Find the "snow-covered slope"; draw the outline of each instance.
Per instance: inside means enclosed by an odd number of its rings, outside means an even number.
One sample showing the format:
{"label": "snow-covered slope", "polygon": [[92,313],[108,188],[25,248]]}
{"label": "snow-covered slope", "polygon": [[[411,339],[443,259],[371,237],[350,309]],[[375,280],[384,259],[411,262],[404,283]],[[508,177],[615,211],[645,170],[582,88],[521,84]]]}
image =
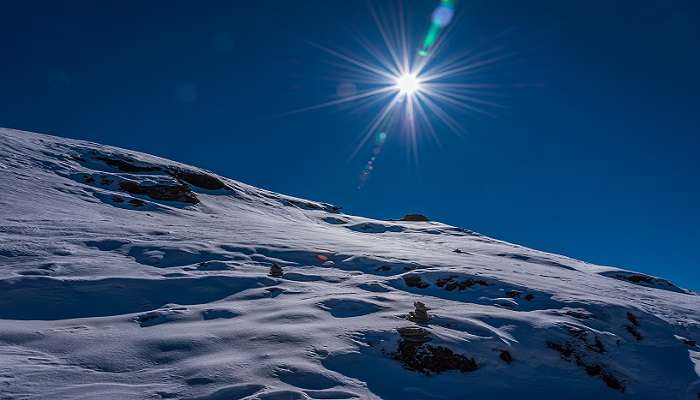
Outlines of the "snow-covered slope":
{"label": "snow-covered slope", "polygon": [[437,222],[375,220],[347,215],[332,205],[299,199],[262,190],[199,169],[144,154],[90,143],[0,128],[0,399],[495,399],[698,399],[700,382],[700,297],[661,279],[532,250]]}

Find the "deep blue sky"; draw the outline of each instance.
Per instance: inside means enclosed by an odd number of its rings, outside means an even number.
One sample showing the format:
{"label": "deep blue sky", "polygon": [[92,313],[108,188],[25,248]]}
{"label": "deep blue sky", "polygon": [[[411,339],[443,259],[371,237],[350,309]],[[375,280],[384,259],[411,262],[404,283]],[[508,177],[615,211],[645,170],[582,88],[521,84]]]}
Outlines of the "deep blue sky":
{"label": "deep blue sky", "polygon": [[[339,204],[349,213],[391,219],[409,212],[421,212],[434,219],[535,248],[563,254],[592,262],[625,267],[669,278],[686,287],[700,290],[700,178],[700,77],[700,4],[696,1],[577,1],[463,0],[458,4],[463,16],[456,24],[447,54],[487,43],[518,54],[478,78],[506,85],[496,100],[507,108],[493,110],[495,118],[454,115],[470,133],[462,138],[441,127],[438,132],[442,147],[426,136],[420,140],[417,163],[406,155],[407,144],[400,133],[391,133],[369,182],[358,192],[358,177],[372,149],[364,148],[356,159],[346,161],[372,113],[352,113],[336,107],[277,119],[275,115],[332,98],[337,84],[337,69],[325,62],[330,59],[307,41],[360,52],[352,37],[357,31],[376,40],[376,33],[366,2],[345,0],[263,1],[77,1],[5,1],[0,12],[0,126],[91,140],[143,151],[201,166],[254,185],[289,194]],[[414,35],[419,36],[427,26],[428,17],[437,0],[406,1]]]}

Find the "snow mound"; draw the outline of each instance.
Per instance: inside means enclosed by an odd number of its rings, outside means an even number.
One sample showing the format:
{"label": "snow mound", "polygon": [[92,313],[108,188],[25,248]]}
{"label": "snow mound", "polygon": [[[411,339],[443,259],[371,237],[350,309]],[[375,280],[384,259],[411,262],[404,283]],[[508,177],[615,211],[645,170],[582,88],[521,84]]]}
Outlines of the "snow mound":
{"label": "snow mound", "polygon": [[531,399],[697,399],[700,392],[700,297],[663,279],[532,250],[413,215],[394,221],[381,221],[343,214],[339,207],[262,190],[201,169],[141,153],[86,142],[0,128],[0,399],[464,399]]}

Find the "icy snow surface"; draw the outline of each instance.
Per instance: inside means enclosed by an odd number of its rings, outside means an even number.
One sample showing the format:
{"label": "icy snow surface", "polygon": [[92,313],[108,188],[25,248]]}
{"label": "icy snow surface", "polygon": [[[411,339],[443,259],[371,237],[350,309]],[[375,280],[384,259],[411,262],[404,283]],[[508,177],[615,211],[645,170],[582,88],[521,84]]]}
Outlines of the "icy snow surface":
{"label": "icy snow surface", "polygon": [[[0,128],[0,399],[650,399],[699,399],[700,387],[700,297],[663,279],[532,250],[437,222],[382,221],[347,215],[332,205],[290,197],[252,187],[184,164],[108,146]],[[413,306],[418,300],[429,308],[427,322]],[[282,268],[282,277],[269,272],[274,264]]]}

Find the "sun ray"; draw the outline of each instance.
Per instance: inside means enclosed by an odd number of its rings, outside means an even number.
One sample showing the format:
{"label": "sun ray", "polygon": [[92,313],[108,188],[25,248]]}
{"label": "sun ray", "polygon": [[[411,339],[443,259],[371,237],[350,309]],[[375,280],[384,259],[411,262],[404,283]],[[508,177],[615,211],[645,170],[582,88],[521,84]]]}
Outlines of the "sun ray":
{"label": "sun ray", "polygon": [[393,89],[389,87],[380,88],[364,92],[353,95],[330,101],[288,112],[282,115],[290,115],[304,112],[319,109],[351,102],[377,95],[385,94],[393,91]]}
{"label": "sun ray", "polygon": [[350,56],[317,44],[310,42],[308,42],[312,45],[330,54],[348,62],[364,69],[370,72],[373,72],[383,77],[388,79],[392,79],[393,75],[388,71],[383,70],[376,66],[356,59]]}

